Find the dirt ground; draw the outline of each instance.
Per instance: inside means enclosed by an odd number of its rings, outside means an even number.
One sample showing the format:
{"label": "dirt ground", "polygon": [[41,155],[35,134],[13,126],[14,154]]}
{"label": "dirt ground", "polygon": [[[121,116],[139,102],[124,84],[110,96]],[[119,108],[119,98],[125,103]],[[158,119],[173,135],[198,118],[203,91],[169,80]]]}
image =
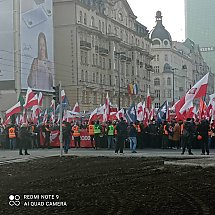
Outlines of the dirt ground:
{"label": "dirt ground", "polygon": [[[103,157],[91,158],[67,157],[54,157],[34,160],[23,163],[16,163],[0,166],[0,214],[5,215],[45,214],[52,215],[72,214],[79,215],[99,215],[112,214],[123,215],[166,214],[164,215],[179,214],[183,215],[192,214],[215,214],[215,169],[211,168],[168,166],[163,166],[163,158],[129,158],[117,157],[109,158]],[[21,205],[17,206],[13,205],[14,199],[8,199],[12,195],[18,199]],[[50,206],[50,204],[63,204],[59,206]],[[45,196],[49,199],[44,200]]]}

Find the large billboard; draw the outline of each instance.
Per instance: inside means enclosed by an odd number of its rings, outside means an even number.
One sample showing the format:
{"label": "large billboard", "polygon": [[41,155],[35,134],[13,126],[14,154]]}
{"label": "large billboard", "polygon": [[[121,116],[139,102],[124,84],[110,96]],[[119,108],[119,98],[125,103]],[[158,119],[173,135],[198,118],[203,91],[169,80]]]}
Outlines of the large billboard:
{"label": "large billboard", "polygon": [[13,0],[9,0],[5,1],[0,1],[0,81],[13,80],[14,80],[14,56],[13,35]]}
{"label": "large billboard", "polygon": [[30,88],[42,91],[52,91],[54,84],[54,68],[53,45],[53,15],[52,0],[21,0],[20,10],[21,10],[20,22],[21,48],[21,85],[22,89]]}

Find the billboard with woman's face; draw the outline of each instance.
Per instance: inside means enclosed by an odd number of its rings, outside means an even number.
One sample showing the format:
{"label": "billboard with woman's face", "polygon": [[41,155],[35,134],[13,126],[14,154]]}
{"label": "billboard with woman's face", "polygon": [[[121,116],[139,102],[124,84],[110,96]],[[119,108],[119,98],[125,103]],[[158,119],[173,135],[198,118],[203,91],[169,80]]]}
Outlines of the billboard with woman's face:
{"label": "billboard with woman's face", "polygon": [[14,80],[14,53],[13,32],[13,0],[9,0],[5,1],[0,1],[0,81],[13,80]]}
{"label": "billboard with woman's face", "polygon": [[53,45],[53,31],[52,0],[21,0],[21,21],[20,19],[21,27],[21,78],[21,84],[23,89],[30,88],[42,91],[52,91],[54,84],[54,68]]}

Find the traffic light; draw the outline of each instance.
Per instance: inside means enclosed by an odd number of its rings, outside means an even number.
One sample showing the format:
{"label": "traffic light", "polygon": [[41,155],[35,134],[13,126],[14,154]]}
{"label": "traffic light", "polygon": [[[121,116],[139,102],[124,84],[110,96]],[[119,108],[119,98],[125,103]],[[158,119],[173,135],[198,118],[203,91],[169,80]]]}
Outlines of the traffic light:
{"label": "traffic light", "polygon": [[59,104],[59,93],[60,85],[58,85],[52,88],[54,89],[53,96],[54,101],[55,99],[56,104]]}

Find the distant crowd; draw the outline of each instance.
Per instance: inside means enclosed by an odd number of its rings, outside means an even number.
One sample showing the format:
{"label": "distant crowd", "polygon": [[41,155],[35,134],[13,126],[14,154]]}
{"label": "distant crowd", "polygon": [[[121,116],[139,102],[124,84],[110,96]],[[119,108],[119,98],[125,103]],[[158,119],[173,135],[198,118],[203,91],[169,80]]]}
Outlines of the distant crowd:
{"label": "distant crowd", "polygon": [[[72,146],[70,144],[72,137],[74,141],[74,147],[78,148],[82,148],[81,131],[86,129],[90,138],[91,148],[95,149],[106,148],[109,150],[114,150],[116,154],[118,153],[123,154],[124,148],[130,148],[132,153],[136,153],[140,149],[147,148],[156,148],[181,150],[180,154],[184,154],[187,147],[188,154],[192,155],[192,148],[201,148],[201,155],[208,154],[209,156],[209,149],[215,147],[215,125],[214,120],[211,124],[207,119],[200,120],[196,119],[196,120],[188,118],[187,120],[177,122],[176,120],[166,121],[159,123],[154,119],[150,121],[148,125],[144,125],[143,122],[128,123],[122,118],[118,121],[112,121],[102,122],[96,121],[80,123],[81,122],[63,122],[63,126],[62,128],[64,153],[68,153],[69,148]],[[59,131],[59,124],[46,122],[38,125],[31,123],[23,123],[22,125],[18,125],[11,123],[6,126],[0,125],[0,144],[1,148],[14,150],[19,148],[19,155],[29,155],[28,150],[30,148],[51,148],[50,141],[51,143],[51,131]],[[44,139],[40,138],[43,133]]]}

